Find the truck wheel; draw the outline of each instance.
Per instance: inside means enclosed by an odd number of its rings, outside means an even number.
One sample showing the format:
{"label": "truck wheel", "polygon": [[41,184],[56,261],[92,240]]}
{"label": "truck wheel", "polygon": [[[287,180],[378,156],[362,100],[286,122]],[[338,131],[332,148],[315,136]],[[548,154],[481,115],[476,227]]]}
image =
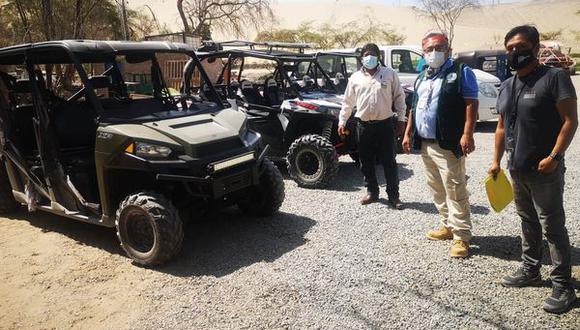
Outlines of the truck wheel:
{"label": "truck wheel", "polygon": [[182,223],[177,210],[165,196],[150,192],[140,192],[126,197],[120,204],[116,214],[116,223],[117,235],[124,250],[136,263],[148,266],[162,264],[169,260],[180,251],[184,235]]}
{"label": "truck wheel", "polygon": [[309,188],[318,188],[326,186],[335,176],[338,171],[338,159],[335,148],[329,140],[319,135],[304,135],[293,142],[287,154],[287,166],[289,174],[293,180],[297,182],[299,186]]}
{"label": "truck wheel", "polygon": [[285,187],[282,175],[278,169],[272,161],[266,158],[263,161],[261,169],[260,181],[258,185],[250,188],[245,198],[239,201],[238,200],[238,205],[243,212],[247,214],[261,216],[268,216],[277,212],[284,201],[285,195]]}
{"label": "truck wheel", "polygon": [[8,176],[4,162],[0,162],[0,213],[3,214],[9,213],[15,211],[20,205],[15,199],[12,193],[12,187],[10,182]]}

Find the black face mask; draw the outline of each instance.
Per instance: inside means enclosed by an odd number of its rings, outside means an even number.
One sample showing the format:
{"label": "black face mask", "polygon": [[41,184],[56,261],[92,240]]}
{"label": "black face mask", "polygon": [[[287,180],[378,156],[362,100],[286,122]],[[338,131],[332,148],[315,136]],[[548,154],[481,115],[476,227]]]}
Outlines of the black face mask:
{"label": "black face mask", "polygon": [[535,59],[533,52],[533,49],[521,50],[515,50],[508,54],[508,63],[511,68],[515,70],[521,69],[525,67]]}

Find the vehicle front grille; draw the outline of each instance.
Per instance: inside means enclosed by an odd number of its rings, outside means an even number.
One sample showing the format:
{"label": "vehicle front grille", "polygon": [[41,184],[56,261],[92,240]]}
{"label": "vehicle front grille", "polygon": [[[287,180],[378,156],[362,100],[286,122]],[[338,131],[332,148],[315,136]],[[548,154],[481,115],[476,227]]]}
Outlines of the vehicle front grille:
{"label": "vehicle front grille", "polygon": [[251,172],[247,171],[242,173],[241,173],[225,178],[223,182],[224,184],[224,192],[227,193],[235,191],[246,187],[251,184]]}
{"label": "vehicle front grille", "polygon": [[217,154],[231,150],[243,147],[243,145],[240,139],[236,138],[237,139],[232,139],[220,141],[197,147],[194,152],[196,157],[201,158]]}

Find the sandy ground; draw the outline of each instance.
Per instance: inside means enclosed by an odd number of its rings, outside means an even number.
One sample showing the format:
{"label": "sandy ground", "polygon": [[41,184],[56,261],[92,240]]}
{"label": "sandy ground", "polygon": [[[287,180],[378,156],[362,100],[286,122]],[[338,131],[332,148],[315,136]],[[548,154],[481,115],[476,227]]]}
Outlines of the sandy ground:
{"label": "sandy ground", "polygon": [[[479,49],[501,48],[505,34],[511,27],[522,24],[535,24],[541,32],[563,30],[561,40],[566,47],[572,47],[573,52],[580,52],[580,40],[575,39],[574,31],[580,31],[580,17],[574,13],[580,9],[580,0],[544,0],[540,1],[530,1],[492,6],[483,6],[477,9],[467,9],[457,23],[454,51],[465,51]],[[338,26],[361,18],[370,17],[376,21],[390,25],[406,37],[405,44],[418,44],[426,31],[435,27],[431,21],[416,14],[411,7],[398,7],[370,1],[340,0],[319,0],[315,1],[297,0],[287,1],[274,1],[274,11],[278,21],[272,24],[265,22],[263,30],[275,27],[294,28],[304,22],[312,22],[315,26],[327,23]],[[137,7],[147,4],[153,8],[158,19],[176,31],[181,29],[178,12],[171,0],[158,0],[153,2],[146,0],[131,0],[128,5]],[[212,36],[217,40],[231,39],[235,37],[215,31]],[[256,36],[257,32],[248,27],[246,37],[252,39]]]}
{"label": "sandy ground", "polygon": [[[361,188],[335,192],[300,189],[287,179],[287,200],[278,219],[286,222],[275,225],[265,220],[241,224],[235,214],[225,215],[187,230],[184,251],[171,265],[156,270],[137,267],[122,253],[113,230],[73,221],[42,213],[28,214],[24,211],[0,219],[0,329],[57,329],[80,328],[88,329],[169,328],[203,328],[220,324],[220,328],[245,327],[253,328],[272,327],[338,327],[341,321],[326,315],[334,300],[349,297],[361,304],[359,313],[378,313],[385,317],[395,312],[383,303],[372,305],[388,298],[376,296],[382,289],[368,293],[356,291],[371,284],[383,275],[361,276],[365,269],[381,266],[408,253],[410,258],[421,258],[420,250],[405,248],[406,244],[427,244],[424,240],[407,242],[401,245],[388,241],[388,226],[375,233],[358,233],[341,211],[332,219],[325,212],[332,204],[311,208],[312,200],[332,195],[344,197],[356,204]],[[481,279],[462,288],[473,293],[451,309],[441,302],[441,317],[447,315],[470,329],[481,323],[469,323],[465,319],[480,312],[460,309],[482,300],[481,313],[492,314],[470,322],[484,322],[484,328],[526,328],[538,326],[553,328],[580,328],[580,307],[561,317],[551,317],[539,311],[541,298],[549,292],[547,288],[521,292],[498,290],[496,282],[504,270],[518,266],[516,237],[502,236],[509,250],[492,252],[496,246],[486,246],[482,238],[474,258],[464,264],[452,262],[450,271],[431,278],[452,291],[447,277],[461,280],[463,266],[473,274],[474,266]],[[407,201],[425,193],[422,178],[412,173],[418,157],[402,156],[401,161],[408,164],[403,194]],[[499,217],[489,213],[483,192],[472,189],[479,232],[481,236],[492,229],[488,224]],[[489,124],[487,132],[477,133],[476,140],[481,141],[481,158],[471,158],[469,166],[487,168],[492,142]],[[526,308],[528,313],[514,319],[540,322],[503,327],[501,322],[513,322],[511,318],[493,320],[495,314],[511,308]],[[580,162],[569,162],[567,196],[577,196],[580,188],[574,179],[580,172]],[[387,226],[390,220],[383,209],[361,209],[348,203],[338,207],[352,209],[360,217],[365,210],[374,210],[370,217]],[[398,254],[370,255],[364,244],[371,236],[375,244],[388,244]],[[568,220],[577,259],[580,229],[577,213],[571,213]],[[431,269],[441,262],[447,265],[446,248],[441,246],[436,254],[429,254]],[[408,321],[417,305],[402,305],[401,321]],[[363,323],[352,328],[391,327],[395,323]],[[409,218],[409,213],[401,213],[401,221],[410,221],[421,232],[428,227]],[[343,250],[340,241],[359,238],[358,246]],[[325,263],[350,257],[348,268]],[[428,304],[423,289],[419,287],[417,304]],[[321,267],[324,278],[316,278],[308,266]],[[478,288],[498,291],[490,296],[478,297]],[[517,223],[510,220],[509,235],[518,235]],[[575,277],[580,280],[579,260],[573,260]],[[351,276],[351,282],[335,285],[331,282]],[[340,239],[329,239],[324,233],[331,229]],[[576,201],[567,200],[567,208],[577,211]],[[331,288],[321,292],[311,291],[325,283]],[[580,152],[580,141],[577,137],[573,145],[574,153]],[[402,293],[389,299],[405,299],[409,293]],[[580,76],[574,76],[576,89],[580,90]],[[427,277],[421,269],[414,269],[416,276]],[[350,315],[350,311],[335,310],[336,315]],[[431,203],[414,203],[430,210]],[[308,282],[299,290],[292,283]],[[360,267],[355,264],[369,261],[373,265]],[[313,288],[306,276],[314,276]],[[494,261],[499,268],[486,268]],[[342,291],[345,284],[355,291]],[[314,314],[305,319],[301,315],[309,312]],[[416,286],[407,280],[402,286]],[[320,310],[313,309],[313,299]],[[506,300],[495,300],[505,294]],[[328,290],[337,290],[336,297]]]}

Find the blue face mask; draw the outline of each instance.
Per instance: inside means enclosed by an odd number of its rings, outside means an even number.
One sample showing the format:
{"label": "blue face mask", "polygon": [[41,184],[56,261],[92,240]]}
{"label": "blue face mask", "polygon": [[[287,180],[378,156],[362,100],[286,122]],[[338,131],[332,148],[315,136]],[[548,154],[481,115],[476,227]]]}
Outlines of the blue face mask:
{"label": "blue face mask", "polygon": [[368,55],[362,58],[362,62],[363,66],[367,69],[373,69],[377,67],[378,63],[378,56]]}

